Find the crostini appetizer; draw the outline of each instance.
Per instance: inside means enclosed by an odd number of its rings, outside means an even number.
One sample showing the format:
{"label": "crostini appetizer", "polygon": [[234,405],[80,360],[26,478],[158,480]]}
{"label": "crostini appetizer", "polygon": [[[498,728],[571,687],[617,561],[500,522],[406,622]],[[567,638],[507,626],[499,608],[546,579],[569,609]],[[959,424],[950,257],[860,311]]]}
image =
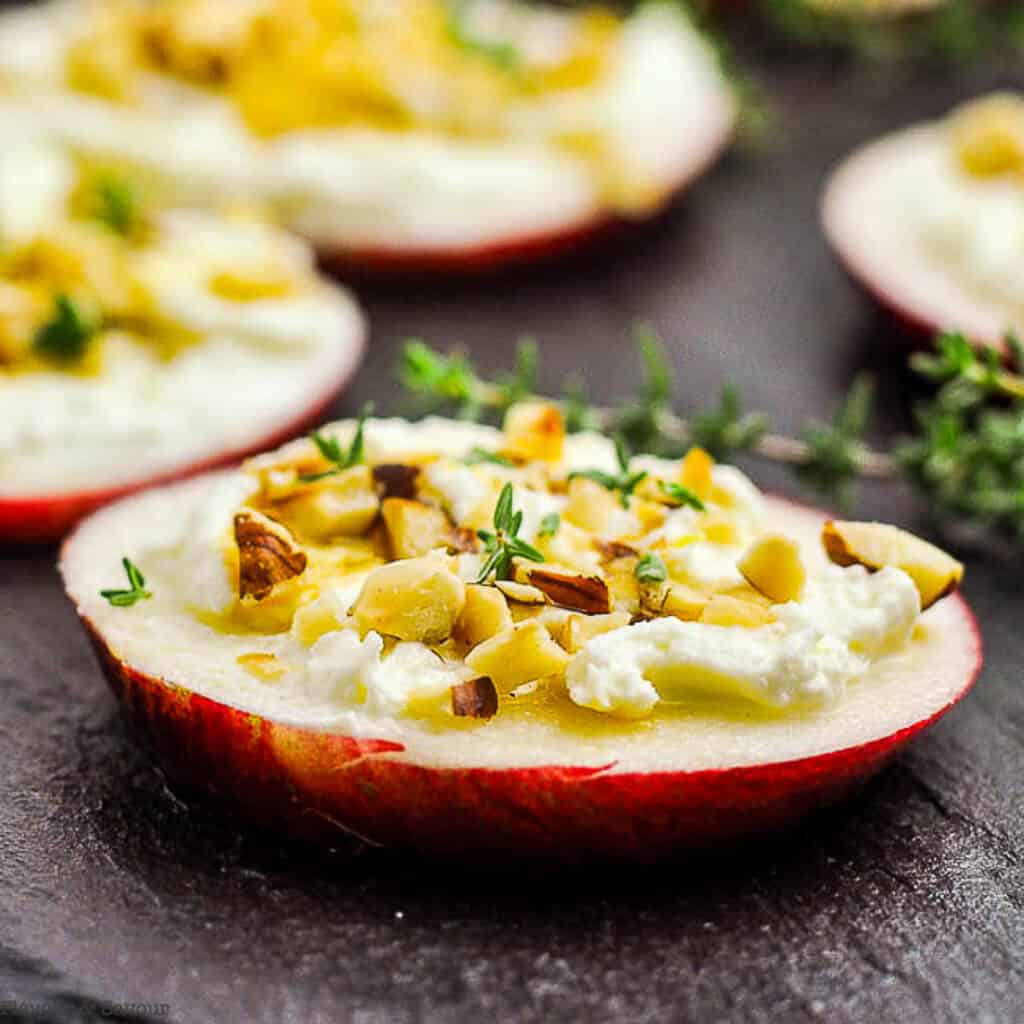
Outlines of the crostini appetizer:
{"label": "crostini appetizer", "polygon": [[980,643],[971,614],[955,591],[964,568],[937,548],[889,525],[828,521],[822,514],[762,495],[741,472],[694,448],[680,461],[628,456],[610,440],[593,432],[565,436],[558,407],[531,401],[510,408],[503,430],[442,419],[341,422],[229,472],[155,490],[105,508],[79,527],[62,551],[62,576],[118,697],[149,738],[173,779],[214,788],[261,821],[300,834],[352,833],[373,842],[404,845],[442,856],[538,858],[655,858],[775,827],[843,795],[966,694],[981,663]]}
{"label": "crostini appetizer", "polygon": [[54,539],[98,504],[144,485],[224,463],[295,436],[317,421],[354,370],[363,348],[363,321],[348,293],[316,276],[309,246],[255,218],[149,208],[134,183],[115,172],[75,163],[66,152],[40,140],[12,135],[0,129],[0,493],[0,541]]}
{"label": "crostini appetizer", "polygon": [[1000,347],[1007,332],[1024,329],[1024,126],[1024,97],[1014,94],[995,94],[970,102],[941,121],[917,126],[874,142],[849,156],[832,176],[823,199],[823,221],[829,240],[850,271],[868,290],[910,324],[932,335],[937,330],[960,331],[977,343]]}
{"label": "crostini appetizer", "polygon": [[478,267],[565,249],[614,222],[649,217],[710,163],[731,136],[736,104],[712,51],[675,4],[652,4],[623,19],[598,6],[577,11],[494,0],[387,0],[373,4],[344,0],[121,0],[92,4],[60,0],[0,17],[0,88],[6,83],[6,99],[72,149],[142,169],[190,204],[246,195],[272,204],[289,226],[312,240],[325,259],[381,267]]}

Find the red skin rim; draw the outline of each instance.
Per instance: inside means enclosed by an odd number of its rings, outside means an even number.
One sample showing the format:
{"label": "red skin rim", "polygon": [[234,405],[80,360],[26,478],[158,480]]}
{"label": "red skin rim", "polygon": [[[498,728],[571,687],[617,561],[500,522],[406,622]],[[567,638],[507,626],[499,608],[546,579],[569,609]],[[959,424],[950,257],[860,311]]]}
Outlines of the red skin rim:
{"label": "red skin rim", "polygon": [[750,835],[777,830],[816,809],[840,800],[877,772],[914,737],[947,713],[972,687],[982,666],[982,646],[976,620],[959,594],[946,598],[958,604],[973,655],[971,669],[958,692],[944,705],[922,719],[879,739],[806,758],[723,769],[612,774],[609,767],[436,768],[393,760],[403,745],[392,740],[346,737],[266,720],[141,672],[116,657],[87,616],[81,617],[112,691],[170,779],[185,788],[211,794],[258,826],[329,846],[343,832],[374,844],[407,847],[446,860],[508,859],[546,864],[601,859],[653,861],[683,852],[713,848]]}
{"label": "red skin rim", "polygon": [[458,246],[438,247],[407,245],[337,245],[311,238],[323,267],[335,273],[393,276],[405,274],[439,275],[443,274],[466,275],[484,274],[530,263],[557,259],[579,251],[597,242],[622,234],[631,227],[657,218],[718,160],[732,138],[736,118],[724,119],[721,131],[710,141],[705,151],[689,163],[665,192],[657,207],[642,218],[631,219],[602,211],[553,229]]}
{"label": "red skin rim", "polygon": [[137,491],[173,482],[211,470],[227,467],[246,457],[275,448],[322,422],[335,401],[347,386],[361,362],[366,342],[365,329],[361,329],[346,360],[328,389],[317,396],[314,402],[282,426],[245,444],[158,474],[111,487],[74,492],[12,497],[0,496],[0,542],[43,543],[59,540],[80,520],[100,507]]}

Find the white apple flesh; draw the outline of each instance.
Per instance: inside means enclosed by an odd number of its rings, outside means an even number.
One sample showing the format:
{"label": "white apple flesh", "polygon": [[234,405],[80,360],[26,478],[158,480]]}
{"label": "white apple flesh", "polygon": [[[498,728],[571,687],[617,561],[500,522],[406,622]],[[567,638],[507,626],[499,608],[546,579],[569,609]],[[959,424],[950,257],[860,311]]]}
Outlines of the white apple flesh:
{"label": "white apple flesh", "polygon": [[1023,327],[1019,311],[972,288],[955,270],[927,248],[918,225],[905,208],[907,182],[916,180],[922,188],[943,156],[949,140],[940,126],[931,124],[905,130],[870,143],[846,158],[829,178],[822,200],[822,221],[827,238],[852,277],[923,340],[941,331],[960,331],[976,343],[1002,348],[1007,330]]}
{"label": "white apple flesh", "polygon": [[[239,671],[236,658],[266,645],[267,637],[224,635],[199,622],[160,575],[159,561],[193,505],[207,492],[215,475],[135,496],[95,513],[66,541],[60,562],[65,584],[119,701],[173,781],[215,792],[259,825],[329,842],[340,830],[376,843],[409,847],[437,857],[527,859],[544,862],[598,858],[652,860],[782,827],[810,811],[844,797],[967,694],[981,665],[981,646],[976,624],[965,602],[955,593],[923,614],[910,647],[876,661],[867,676],[850,685],[836,707],[787,715],[690,705],[661,710],[648,723],[626,723],[578,708],[565,718],[512,712],[507,699],[492,720],[426,724],[411,718],[381,718],[301,701]],[[148,571],[153,598],[128,609],[111,607],[98,594],[116,578],[124,554]],[[823,514],[776,499],[768,501],[770,524],[819,552]]]}

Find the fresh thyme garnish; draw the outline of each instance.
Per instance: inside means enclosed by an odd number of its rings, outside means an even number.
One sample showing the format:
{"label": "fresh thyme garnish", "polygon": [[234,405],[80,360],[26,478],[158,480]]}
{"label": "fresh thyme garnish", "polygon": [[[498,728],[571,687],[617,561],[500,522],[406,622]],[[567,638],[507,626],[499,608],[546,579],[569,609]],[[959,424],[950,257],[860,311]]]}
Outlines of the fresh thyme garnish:
{"label": "fresh thyme garnish", "polygon": [[477,583],[485,583],[492,575],[496,579],[508,578],[514,556],[537,562],[544,562],[544,557],[537,549],[517,537],[524,517],[522,511],[515,511],[513,504],[513,489],[511,483],[506,483],[499,496],[493,516],[493,531],[478,530],[477,535],[483,542],[487,555],[477,579]]}
{"label": "fresh thyme garnish", "polygon": [[640,583],[660,583],[665,581],[668,574],[665,564],[657,554],[650,552],[643,555],[637,562],[634,568],[634,576]]}
{"label": "fresh thyme garnish", "polygon": [[132,235],[140,225],[142,217],[140,197],[137,187],[126,177],[110,173],[99,176],[95,184],[93,216],[115,233],[126,237]]}
{"label": "fresh thyme garnish", "polygon": [[86,315],[75,301],[66,294],[60,293],[55,297],[53,313],[50,318],[37,329],[32,347],[36,353],[56,363],[69,364],[81,361],[100,325]]}
{"label": "fresh thyme garnish", "polygon": [[557,533],[560,526],[561,516],[557,513],[552,513],[542,517],[537,535],[541,538],[553,537]]}
{"label": "fresh thyme garnish", "polygon": [[705,511],[705,506],[702,500],[690,489],[677,483],[665,481],[659,481],[659,486],[662,492],[677,505],[691,507],[699,511]]}
{"label": "fresh thyme garnish", "polygon": [[130,587],[129,589],[108,589],[100,591],[100,595],[112,605],[118,607],[129,607],[143,599],[148,599],[152,597],[152,593],[145,589],[145,579],[140,570],[125,556],[122,562]]}
{"label": "fresh thyme garnish", "polygon": [[325,460],[333,464],[331,468],[323,472],[299,476],[299,481],[305,483],[315,482],[338,474],[362,462],[364,455],[364,429],[365,421],[373,413],[373,403],[367,403],[360,414],[351,444],[347,450],[343,449],[337,439],[324,435],[318,431],[313,431],[309,436]]}
{"label": "fresh thyme garnish", "polygon": [[583,477],[593,480],[611,492],[617,492],[622,507],[628,509],[630,498],[636,488],[648,475],[646,471],[629,472],[629,454],[621,436],[616,434],[614,441],[619,470],[619,474],[612,474],[599,470],[584,470],[571,473],[570,478]]}
{"label": "fresh thyme garnish", "polygon": [[[650,439],[642,448],[665,457],[679,458],[691,445],[698,444],[722,461],[746,452],[791,466],[804,484],[825,492],[831,500],[851,501],[857,478],[893,479],[901,475],[927,501],[929,510],[941,519],[961,521],[980,533],[989,529],[1024,543],[1024,347],[1013,337],[1007,339],[1005,364],[992,350],[975,350],[962,335],[949,333],[938,336],[934,354],[919,354],[910,361],[913,372],[939,385],[937,396],[917,407],[914,435],[895,444],[890,452],[874,450],[863,441],[871,405],[871,387],[866,379],[858,379],[830,423],[810,423],[798,438],[771,433],[765,416],[744,411],[738,390],[727,384],[717,405],[685,419],[672,411],[666,361],[655,337],[648,331],[640,336],[646,374],[640,397],[609,407],[588,405],[577,382],[560,405],[571,429],[597,428],[614,436],[629,428]],[[402,377],[423,403],[435,409],[472,407],[478,419],[488,412],[501,413],[508,405],[507,381],[489,381],[479,377],[466,357],[441,355],[419,342],[407,346],[402,361]],[[619,490],[619,476],[587,473],[610,489]],[[647,401],[652,412],[638,415],[640,401]]]}
{"label": "fresh thyme garnish", "polygon": [[520,64],[520,57],[517,49],[510,43],[482,39],[473,34],[466,21],[467,8],[471,5],[465,0],[449,0],[446,24],[446,32],[451,41],[468,53],[479,55],[491,61],[504,71],[513,72],[517,70]]}
{"label": "fresh thyme garnish", "polygon": [[498,465],[504,467],[513,467],[517,464],[513,460],[496,452],[492,452],[477,446],[472,448],[463,460],[464,464],[471,465],[483,463],[488,463]]}

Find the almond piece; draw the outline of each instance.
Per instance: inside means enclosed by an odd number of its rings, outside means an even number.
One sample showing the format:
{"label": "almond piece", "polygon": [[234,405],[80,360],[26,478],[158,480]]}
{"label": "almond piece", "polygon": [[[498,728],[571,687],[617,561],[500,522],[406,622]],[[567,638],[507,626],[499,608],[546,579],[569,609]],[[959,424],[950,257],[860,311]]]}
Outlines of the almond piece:
{"label": "almond piece", "polygon": [[393,559],[402,559],[419,557],[436,548],[446,546],[451,530],[451,525],[445,513],[439,508],[406,498],[390,497],[382,501],[381,512]]}
{"label": "almond piece", "polygon": [[938,547],[890,524],[871,522],[828,521],[823,528],[822,541],[830,561],[842,566],[858,564],[874,571],[887,567],[900,568],[910,576],[919,592],[922,611],[957,589],[963,578],[964,566]]}
{"label": "almond piece", "polygon": [[234,535],[239,553],[239,597],[251,597],[258,601],[267,598],[276,584],[303,574],[307,565],[307,556],[296,543],[290,531],[281,524],[258,512],[247,510],[237,514],[234,519]]}
{"label": "almond piece", "polygon": [[774,603],[781,604],[799,600],[802,595],[806,581],[806,573],[797,543],[791,539],[777,534],[770,534],[762,537],[751,546],[737,564],[737,568],[751,586]]}
{"label": "almond piece", "polygon": [[561,411],[553,404],[537,401],[526,401],[512,405],[505,415],[503,454],[528,462],[538,461],[557,462],[562,458],[565,431]]}
{"label": "almond piece", "polygon": [[605,614],[611,611],[611,600],[608,585],[601,576],[565,573],[542,568],[532,568],[527,571],[528,582],[544,593],[554,604],[589,614]]}
{"label": "almond piece", "polygon": [[489,677],[482,676],[451,686],[452,711],[455,716],[489,720],[498,712],[498,695],[495,685]]}
{"label": "almond piece", "polygon": [[511,580],[496,580],[494,585],[508,600],[519,604],[530,605],[544,605],[548,603],[546,595],[537,587]]}
{"label": "almond piece", "polygon": [[372,472],[374,482],[381,499],[395,498],[412,499],[416,494],[416,485],[420,472],[419,465],[397,464],[379,464],[373,467]]}

